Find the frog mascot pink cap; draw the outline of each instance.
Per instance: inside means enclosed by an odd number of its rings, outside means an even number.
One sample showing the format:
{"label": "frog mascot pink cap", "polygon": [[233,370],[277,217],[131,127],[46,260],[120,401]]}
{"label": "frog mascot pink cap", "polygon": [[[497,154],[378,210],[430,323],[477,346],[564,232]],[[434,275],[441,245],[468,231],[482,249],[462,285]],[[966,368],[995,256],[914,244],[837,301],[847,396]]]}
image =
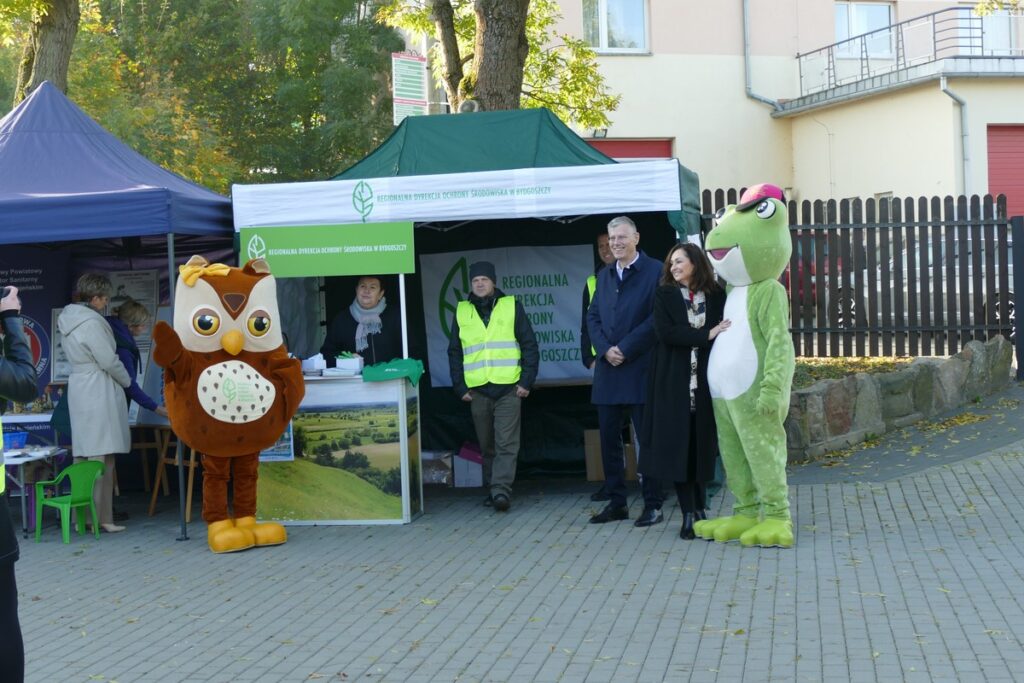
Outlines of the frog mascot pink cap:
{"label": "frog mascot pink cap", "polygon": [[720,448],[729,488],[735,499],[732,516],[697,522],[693,528],[698,537],[723,542],[737,539],[744,545],[791,547],[794,542],[786,476],[787,447],[784,421],[788,412],[795,357],[789,330],[789,310],[787,292],[778,280],[790,259],[792,248],[784,194],[778,186],[763,183],[746,189],[737,205],[726,207],[704,244],[717,274],[726,281],[728,293],[724,315],[733,324],[715,339],[708,365],[708,382],[716,418]]}

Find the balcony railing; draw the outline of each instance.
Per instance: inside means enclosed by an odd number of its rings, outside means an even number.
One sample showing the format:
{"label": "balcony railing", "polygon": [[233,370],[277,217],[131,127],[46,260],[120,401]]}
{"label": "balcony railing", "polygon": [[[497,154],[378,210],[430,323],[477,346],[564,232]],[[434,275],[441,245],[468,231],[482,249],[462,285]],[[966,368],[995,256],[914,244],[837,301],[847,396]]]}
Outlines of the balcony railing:
{"label": "balcony railing", "polygon": [[951,57],[1024,57],[1024,15],[1002,11],[984,17],[976,15],[970,7],[955,7],[928,14],[848,39],[808,53],[798,55],[801,96],[813,94],[885,74]]}

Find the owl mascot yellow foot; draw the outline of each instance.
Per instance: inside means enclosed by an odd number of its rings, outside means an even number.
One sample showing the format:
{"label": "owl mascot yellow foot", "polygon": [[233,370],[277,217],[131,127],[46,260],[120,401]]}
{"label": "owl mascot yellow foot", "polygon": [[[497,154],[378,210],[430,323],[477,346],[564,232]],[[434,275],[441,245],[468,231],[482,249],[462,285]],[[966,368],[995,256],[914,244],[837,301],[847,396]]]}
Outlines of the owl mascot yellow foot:
{"label": "owl mascot yellow foot", "polygon": [[761,184],[746,190],[737,205],[727,207],[704,243],[717,274],[726,281],[728,293],[724,316],[732,325],[718,336],[711,352],[708,367],[708,385],[712,397],[722,458],[729,488],[735,499],[733,516],[694,523],[695,535],[722,543],[738,539],[743,545],[791,547],[794,543],[786,477],[787,443],[783,424],[788,412],[795,361],[789,330],[788,295],[779,280],[792,254],[788,216],[784,195],[779,187]]}
{"label": "owl mascot yellow foot", "polygon": [[[208,545],[214,553],[234,552],[256,546],[282,544],[288,539],[282,525],[256,522],[259,452],[273,445],[286,429],[305,393],[299,360],[289,358],[283,342],[275,281],[264,259],[251,260],[242,269],[209,262],[195,255],[181,269],[175,292],[174,327],[160,321],[154,328],[154,361],[164,369],[165,401],[173,431],[186,444],[204,455],[203,518],[208,523]],[[233,518],[228,512],[227,483],[233,487]]]}

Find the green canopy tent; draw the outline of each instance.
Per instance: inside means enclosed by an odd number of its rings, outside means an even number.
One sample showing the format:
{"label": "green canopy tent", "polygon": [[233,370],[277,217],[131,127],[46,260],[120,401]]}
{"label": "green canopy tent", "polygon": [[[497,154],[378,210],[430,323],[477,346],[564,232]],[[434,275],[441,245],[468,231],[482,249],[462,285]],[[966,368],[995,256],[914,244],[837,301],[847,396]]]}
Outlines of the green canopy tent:
{"label": "green canopy tent", "polygon": [[[350,180],[533,168],[552,168],[619,163],[589,145],[546,108],[440,116],[419,116],[405,118],[388,139],[361,161],[336,176],[333,180]],[[697,174],[679,163],[678,168],[681,210],[667,212],[668,221],[682,238],[700,233],[700,190]]]}
{"label": "green canopy tent", "polygon": [[[409,117],[374,152],[330,181],[242,186],[232,188],[236,229],[359,224],[358,231],[374,231],[374,222],[414,221],[417,274],[398,277],[387,277],[384,284],[389,297],[398,289],[409,332],[409,356],[427,360],[428,368],[444,363],[433,350],[428,354],[427,314],[436,316],[436,304],[424,302],[421,256],[510,246],[551,247],[592,244],[612,216],[626,214],[635,218],[642,233],[642,249],[660,259],[674,242],[700,232],[699,189],[697,175],[674,160],[654,160],[620,163],[595,150],[546,109]],[[589,400],[589,386],[561,384],[534,393],[524,406],[523,454],[520,463],[524,470],[578,473],[582,463],[582,429],[596,428],[596,418]],[[429,373],[421,383],[423,447],[432,450],[455,448],[474,433],[469,416],[451,390],[431,381]],[[350,304],[356,278],[336,277],[325,280],[324,297],[328,321]],[[540,186],[551,192],[523,198],[516,190]],[[312,355],[317,346],[293,346],[297,354]],[[319,327],[303,332],[306,340],[320,336]],[[295,306],[314,296],[294,297]]]}

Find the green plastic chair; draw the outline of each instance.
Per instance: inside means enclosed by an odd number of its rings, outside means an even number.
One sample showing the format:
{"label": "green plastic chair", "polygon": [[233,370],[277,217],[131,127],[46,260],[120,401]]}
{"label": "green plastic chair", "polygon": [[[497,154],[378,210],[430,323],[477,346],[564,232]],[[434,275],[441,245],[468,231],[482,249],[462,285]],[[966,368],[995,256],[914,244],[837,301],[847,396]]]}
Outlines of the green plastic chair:
{"label": "green plastic chair", "polygon": [[[72,508],[88,508],[91,513],[92,523],[95,537],[99,539],[99,525],[93,497],[93,492],[96,480],[103,474],[104,464],[99,461],[80,461],[63,470],[55,480],[35,482],[36,516],[35,541],[39,543],[42,525],[42,515],[43,505],[57,508],[60,512],[63,544],[70,544],[70,513]],[[44,486],[53,486],[56,492],[65,478],[70,479],[71,494],[49,497],[44,497]],[[80,536],[85,533],[85,521],[82,514],[77,514],[77,531]]]}

